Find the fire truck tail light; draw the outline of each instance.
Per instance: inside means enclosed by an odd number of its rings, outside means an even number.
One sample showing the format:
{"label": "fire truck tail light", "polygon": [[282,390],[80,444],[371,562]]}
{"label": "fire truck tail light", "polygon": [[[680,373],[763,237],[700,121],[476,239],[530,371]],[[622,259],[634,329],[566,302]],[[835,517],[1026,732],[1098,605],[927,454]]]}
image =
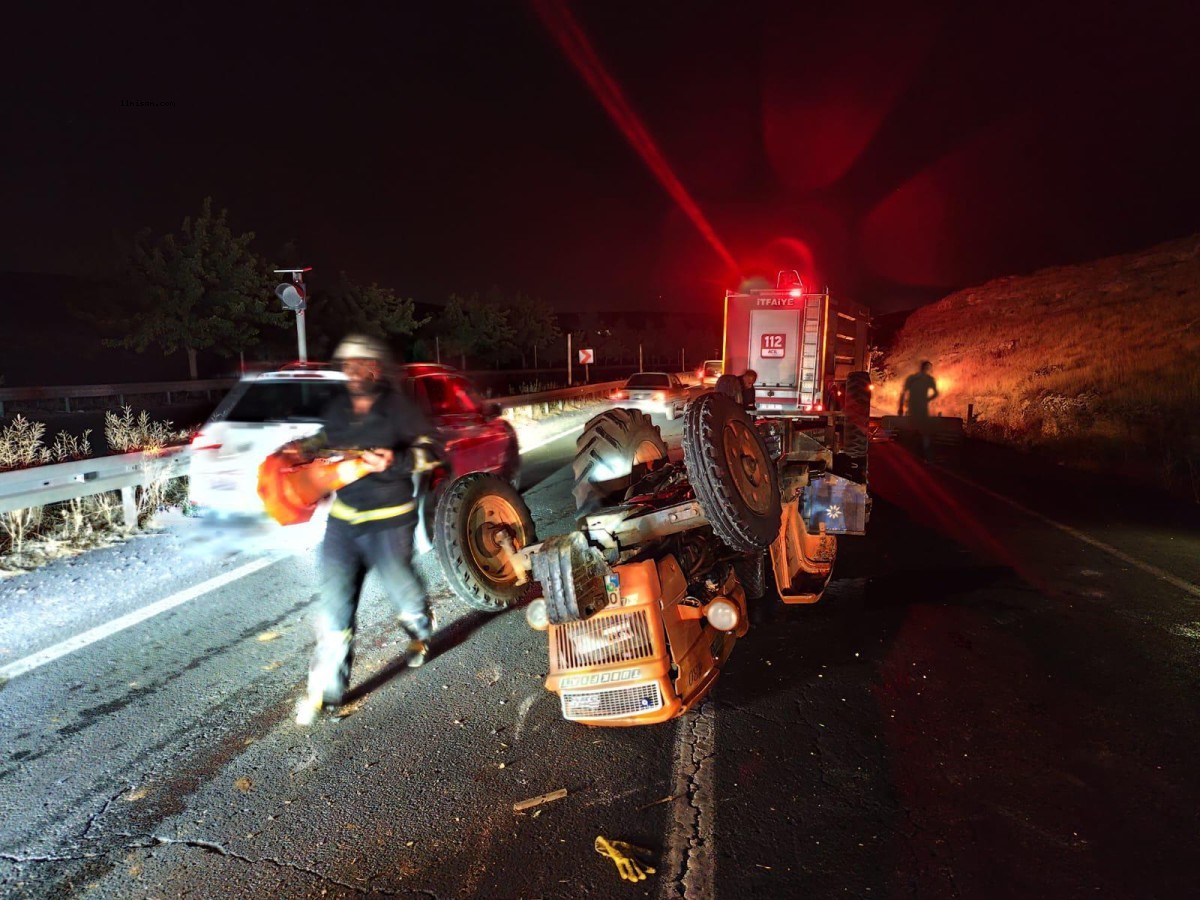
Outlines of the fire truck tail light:
{"label": "fire truck tail light", "polygon": [[790,291],[790,296],[794,298],[798,298],[802,296],[802,290],[798,288],[795,288]]}
{"label": "fire truck tail light", "polygon": [[824,411],[824,405],[822,404],[817,404],[815,407],[815,411],[820,412]]}

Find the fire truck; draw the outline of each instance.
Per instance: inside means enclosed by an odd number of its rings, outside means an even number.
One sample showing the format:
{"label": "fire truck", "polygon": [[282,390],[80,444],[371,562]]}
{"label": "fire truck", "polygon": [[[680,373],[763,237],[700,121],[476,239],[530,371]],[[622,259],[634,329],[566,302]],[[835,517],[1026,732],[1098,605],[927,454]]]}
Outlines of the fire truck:
{"label": "fire truck", "polygon": [[[529,625],[547,633],[549,671],[545,685],[559,697],[564,718],[589,725],[624,726],[658,723],[686,713],[707,697],[737,640],[748,632],[752,606],[769,602],[816,603],[831,579],[839,537],[864,534],[870,510],[866,473],[871,380],[866,370],[868,316],[862,308],[805,291],[796,273],[780,273],[775,288],[726,294],[724,372],[714,389],[700,391],[685,407],[682,454],[671,453],[651,418],[638,409],[608,408],[589,420],[578,441],[573,466],[577,529],[539,540],[528,507],[511,485],[489,474],[471,473],[451,483],[437,509],[433,544],[452,590],[474,608],[493,611],[524,603]],[[752,398],[736,375],[750,369],[759,373]]]}
{"label": "fire truck", "polygon": [[851,373],[868,371],[869,312],[862,305],[833,297],[828,293],[807,292],[797,272],[779,272],[775,288],[726,292],[723,345],[724,372],[737,374],[750,370],[757,372],[756,391],[757,407],[761,412],[820,413],[844,408],[846,385]]}

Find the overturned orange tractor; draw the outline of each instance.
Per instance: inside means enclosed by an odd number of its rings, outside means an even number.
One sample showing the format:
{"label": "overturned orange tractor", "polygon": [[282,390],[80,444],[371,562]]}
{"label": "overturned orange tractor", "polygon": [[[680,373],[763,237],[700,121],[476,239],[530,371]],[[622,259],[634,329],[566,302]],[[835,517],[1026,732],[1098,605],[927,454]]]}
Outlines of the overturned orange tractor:
{"label": "overturned orange tractor", "polygon": [[[454,591],[478,607],[481,595],[493,598],[497,608],[533,597],[525,612],[531,626],[547,632],[549,657],[548,689],[559,695],[563,717],[590,725],[623,726],[660,722],[680,715],[703,700],[715,682],[737,639],[748,632],[750,605],[766,601],[768,558],[776,592],[785,603],[812,603],[821,597],[833,569],[837,535],[863,533],[868,513],[865,458],[842,460],[844,424],[833,413],[814,420],[786,416],[760,417],[727,395],[710,390],[695,397],[686,408],[682,459],[671,457],[656,425],[638,410],[612,409],[592,418],[579,440],[574,466],[578,530],[537,541],[526,504],[505,482],[487,475],[469,475],[453,483],[448,492],[457,502],[439,507],[433,542]],[[860,476],[854,481],[834,469]]]}

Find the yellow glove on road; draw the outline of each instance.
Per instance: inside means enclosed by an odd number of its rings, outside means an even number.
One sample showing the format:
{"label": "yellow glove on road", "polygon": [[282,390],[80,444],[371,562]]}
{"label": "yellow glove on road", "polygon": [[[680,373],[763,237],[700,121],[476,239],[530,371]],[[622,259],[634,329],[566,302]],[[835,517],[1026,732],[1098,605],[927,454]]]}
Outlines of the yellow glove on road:
{"label": "yellow glove on road", "polygon": [[610,841],[601,836],[597,836],[594,843],[596,852],[611,859],[614,863],[621,879],[636,882],[645,880],[648,874],[655,874],[656,870],[648,864],[636,858],[634,854],[650,857],[651,852],[622,841]]}

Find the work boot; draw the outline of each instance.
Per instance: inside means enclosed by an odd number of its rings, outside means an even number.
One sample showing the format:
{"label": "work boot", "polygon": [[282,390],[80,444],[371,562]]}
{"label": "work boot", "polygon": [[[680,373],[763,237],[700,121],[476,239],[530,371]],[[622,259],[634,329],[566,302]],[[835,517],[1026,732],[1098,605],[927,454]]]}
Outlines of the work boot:
{"label": "work boot", "polygon": [[426,641],[414,640],[409,641],[406,649],[407,657],[407,667],[416,668],[423,665],[429,652],[429,643]]}
{"label": "work boot", "polygon": [[428,642],[437,628],[436,615],[432,609],[427,607],[424,611],[416,613],[404,613],[399,616],[400,625],[414,640]]}
{"label": "work boot", "polygon": [[310,725],[320,710],[340,706],[347,688],[351,658],[352,630],[347,629],[339,632],[328,632],[320,635],[310,668],[305,696],[298,703],[296,709],[296,720],[298,725]]}

